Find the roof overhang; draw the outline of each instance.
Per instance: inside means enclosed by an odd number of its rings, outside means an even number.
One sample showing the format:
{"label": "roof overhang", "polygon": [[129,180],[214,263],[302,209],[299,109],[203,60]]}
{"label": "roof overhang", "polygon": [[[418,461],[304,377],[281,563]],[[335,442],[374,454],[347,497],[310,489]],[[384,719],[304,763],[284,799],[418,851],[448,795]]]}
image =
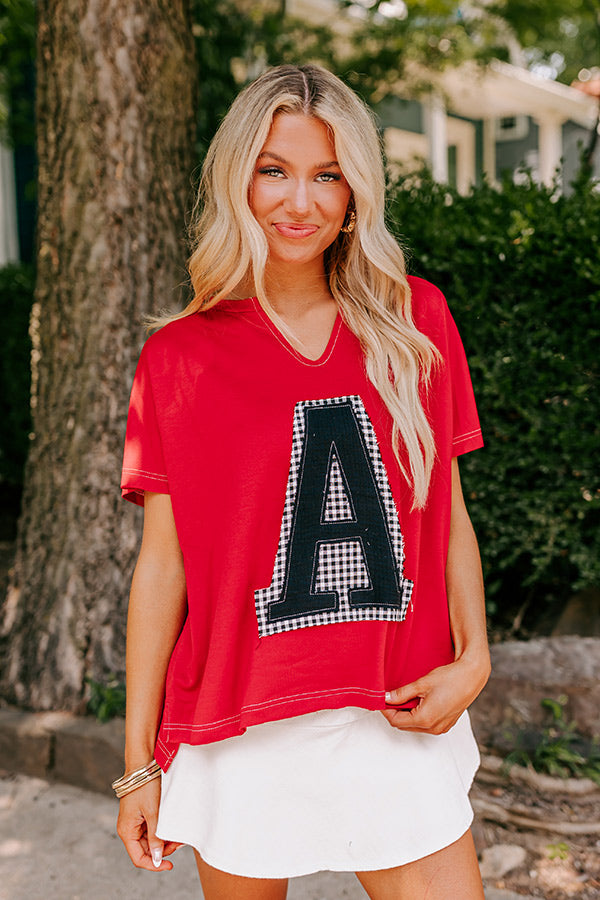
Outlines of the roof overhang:
{"label": "roof overhang", "polygon": [[459,115],[473,119],[485,119],[519,115],[527,115],[537,119],[553,119],[560,122],[572,121],[586,128],[595,127],[599,101],[574,88],[540,77],[524,69],[499,61],[493,61],[485,68],[470,64],[448,69],[432,78],[446,98],[449,109]]}

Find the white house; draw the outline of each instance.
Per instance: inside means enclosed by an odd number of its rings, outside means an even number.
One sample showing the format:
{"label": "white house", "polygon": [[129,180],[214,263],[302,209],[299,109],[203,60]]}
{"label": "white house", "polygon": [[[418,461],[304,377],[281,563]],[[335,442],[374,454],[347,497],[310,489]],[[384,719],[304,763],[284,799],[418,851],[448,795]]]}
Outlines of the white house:
{"label": "white house", "polygon": [[[580,155],[579,143],[588,141],[590,130],[597,125],[598,100],[566,85],[543,78],[517,66],[495,60],[486,70],[471,63],[448,69],[441,74],[421,73],[434,86],[428,97],[411,95],[409,83],[397,87],[395,97],[389,98],[378,108],[388,159],[406,165],[419,161],[428,163],[436,180],[452,183],[463,193],[485,177],[494,184],[506,170],[516,174],[525,165],[541,183],[552,184],[557,172],[567,186],[578,166]],[[341,15],[336,0],[287,0],[289,14],[327,25],[343,37],[358,24]],[[600,179],[600,161],[596,161],[596,174]]]}
{"label": "white house", "polygon": [[494,184],[506,169],[514,173],[525,165],[540,182],[550,185],[558,174],[566,185],[575,173],[580,155],[579,144],[587,142],[590,130],[597,125],[597,100],[569,86],[542,78],[524,69],[495,60],[484,70],[470,64],[450,69],[435,78],[433,92],[426,98],[415,102],[422,115],[410,114],[410,101],[400,97],[384,104],[381,114],[387,153],[390,159],[406,164],[416,157],[429,163],[436,181],[453,182],[462,193],[484,176]]}

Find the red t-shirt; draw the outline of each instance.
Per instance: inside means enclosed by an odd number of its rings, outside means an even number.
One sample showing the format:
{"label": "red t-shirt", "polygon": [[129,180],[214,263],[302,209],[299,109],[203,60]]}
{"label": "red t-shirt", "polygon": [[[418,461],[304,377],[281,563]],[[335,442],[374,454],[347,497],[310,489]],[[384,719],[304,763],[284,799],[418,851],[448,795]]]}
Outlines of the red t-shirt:
{"label": "red t-shirt", "polygon": [[123,497],[143,505],[144,490],[170,494],[187,580],[188,614],[168,667],[164,710],[156,750],[157,760],[166,770],[180,743],[203,744],[238,735],[251,725],[328,708],[356,706],[374,710],[385,708],[384,693],[453,660],[445,582],[450,515],[452,457],[483,445],[463,347],[442,294],[425,280],[410,278],[416,327],[429,336],[443,355],[425,402],[435,435],[437,458],[425,511],[411,511],[412,496],[391,449],[391,417],[366,375],[360,344],[338,315],[326,350],[318,360],[305,359],[284,338],[254,299],[222,302],[210,310],[172,322],[150,337],[143,348],[132,389],[122,479]]}

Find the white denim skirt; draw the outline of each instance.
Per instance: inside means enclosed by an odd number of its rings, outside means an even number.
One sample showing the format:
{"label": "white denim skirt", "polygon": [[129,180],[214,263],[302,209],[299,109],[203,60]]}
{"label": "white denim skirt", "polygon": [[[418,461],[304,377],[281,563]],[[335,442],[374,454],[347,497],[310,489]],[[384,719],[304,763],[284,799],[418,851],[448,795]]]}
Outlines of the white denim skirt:
{"label": "white denim skirt", "polygon": [[395,867],[423,857],[454,843],[469,827],[473,816],[468,794],[480,758],[466,711],[448,733],[439,736],[395,730],[380,713],[349,707],[338,710],[327,710],[249,728],[243,735],[203,746],[181,745],[167,773],[163,773],[157,836],[193,846],[208,864],[229,873],[250,877],[273,878],[295,877],[319,871],[364,871]]}

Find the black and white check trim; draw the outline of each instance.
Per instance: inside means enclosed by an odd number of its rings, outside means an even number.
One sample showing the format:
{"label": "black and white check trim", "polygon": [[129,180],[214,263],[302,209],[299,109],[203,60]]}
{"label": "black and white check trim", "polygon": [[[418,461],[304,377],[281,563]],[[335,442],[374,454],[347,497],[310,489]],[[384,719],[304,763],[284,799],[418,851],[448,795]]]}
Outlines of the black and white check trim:
{"label": "black and white check trim", "polygon": [[[398,515],[373,426],[361,398],[357,395],[298,402],[295,406],[293,420],[293,439],[288,480],[278,548],[270,587],[254,591],[259,633],[261,637],[306,627],[352,621],[378,620],[403,621],[411,598],[413,582],[404,577],[404,540]],[[401,604],[388,606],[352,606],[349,599],[349,591],[358,588],[370,588],[371,584],[361,539],[318,541],[315,549],[311,593],[317,594],[335,590],[339,595],[339,604],[335,610],[325,610],[269,622],[269,605],[280,599],[284,585],[288,549],[293,525],[295,504],[302,471],[306,425],[305,412],[310,407],[332,406],[337,404],[351,404],[375,481],[384,512],[391,543],[401,595]],[[355,515],[344,472],[335,445],[332,440],[327,481],[321,512],[321,522],[355,522]]]}
{"label": "black and white check trim", "polygon": [[338,456],[334,441],[331,448],[329,461],[328,476],[321,515],[321,522],[350,521],[356,521],[356,516],[347,486],[347,481]]}

